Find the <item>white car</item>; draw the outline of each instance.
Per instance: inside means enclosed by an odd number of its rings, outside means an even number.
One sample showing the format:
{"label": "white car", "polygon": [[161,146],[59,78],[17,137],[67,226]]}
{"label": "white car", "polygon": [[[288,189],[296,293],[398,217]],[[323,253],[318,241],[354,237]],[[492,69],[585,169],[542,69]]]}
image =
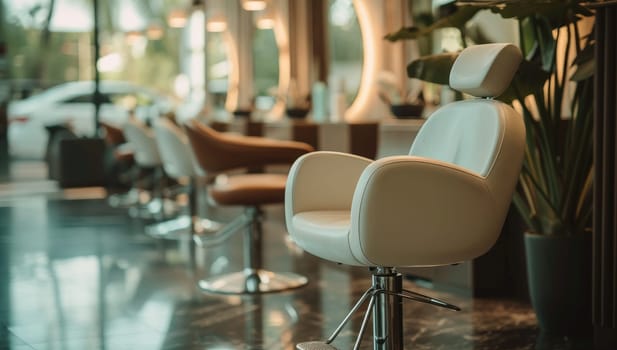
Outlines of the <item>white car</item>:
{"label": "white car", "polygon": [[[79,81],[61,84],[23,100],[11,102],[8,107],[8,138],[10,155],[14,158],[27,159],[43,159],[45,154],[49,136],[45,127],[55,125],[67,125],[77,136],[94,136],[95,129],[93,95],[94,89],[94,81]],[[124,82],[116,81],[101,81],[100,90],[102,97],[102,102],[99,112],[99,120],[117,126],[122,126],[128,116],[129,110],[134,109],[137,117],[143,119],[153,118],[170,111],[172,107],[171,101],[166,97],[155,93],[150,90]]]}

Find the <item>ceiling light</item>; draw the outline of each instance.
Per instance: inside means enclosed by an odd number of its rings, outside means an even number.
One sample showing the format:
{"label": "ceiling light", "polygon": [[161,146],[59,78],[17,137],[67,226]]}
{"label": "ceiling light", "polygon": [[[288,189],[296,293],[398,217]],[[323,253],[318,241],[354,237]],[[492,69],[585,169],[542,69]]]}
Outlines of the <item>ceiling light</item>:
{"label": "ceiling light", "polygon": [[133,30],[125,33],[125,39],[127,43],[127,44],[131,45],[135,44],[141,40],[142,40],[144,36],[142,32],[137,30]]}
{"label": "ceiling light", "polygon": [[275,22],[274,18],[271,11],[266,10],[259,14],[256,19],[256,27],[263,30],[266,29],[270,29],[274,28]]}
{"label": "ceiling light", "polygon": [[242,6],[244,10],[251,11],[260,11],[265,9],[267,5],[265,0],[243,0],[242,2]]}
{"label": "ceiling light", "polygon": [[183,28],[186,24],[187,20],[187,16],[186,11],[179,9],[175,10],[172,10],[169,14],[167,18],[168,23],[169,27],[176,28]]}
{"label": "ceiling light", "polygon": [[274,20],[271,18],[261,18],[257,21],[256,25],[258,29],[267,30],[265,29],[270,29],[274,28]]}
{"label": "ceiling light", "polygon": [[206,28],[208,32],[222,32],[226,30],[227,28],[227,22],[225,17],[221,14],[215,14],[208,18],[206,25]]}
{"label": "ceiling light", "polygon": [[147,27],[146,31],[146,35],[149,40],[159,40],[163,37],[164,33],[164,30],[162,25],[158,23],[152,23]]}

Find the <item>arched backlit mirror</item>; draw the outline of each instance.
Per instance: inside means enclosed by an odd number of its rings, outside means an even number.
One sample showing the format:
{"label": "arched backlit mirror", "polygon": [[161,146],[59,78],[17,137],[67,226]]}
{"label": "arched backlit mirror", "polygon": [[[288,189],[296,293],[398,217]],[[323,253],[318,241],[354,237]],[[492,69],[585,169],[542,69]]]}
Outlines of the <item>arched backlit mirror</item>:
{"label": "arched backlit mirror", "polygon": [[204,36],[205,32],[205,15],[203,10],[197,9],[192,12],[188,21],[186,35],[185,34],[186,49],[183,63],[185,66],[184,70],[188,79],[188,85],[189,89],[184,97],[194,103],[204,104],[205,96],[205,40]]}
{"label": "arched backlit mirror", "polygon": [[279,52],[274,30],[274,18],[271,14],[272,10],[267,10],[255,15],[255,27],[253,38],[252,46],[255,104],[255,108],[258,112],[267,113],[273,108],[276,102],[277,89],[279,84]]}
{"label": "arched backlit mirror", "polygon": [[226,32],[206,32],[206,62],[207,92],[210,99],[208,104],[215,115],[226,114],[225,106],[229,84],[230,63],[227,44],[224,36]]}
{"label": "arched backlit mirror", "polygon": [[329,0],[328,5],[328,28],[330,61],[329,68],[329,86],[333,89],[339,89],[344,88],[347,99],[347,104],[351,104],[358,92],[360,85],[362,75],[363,55],[363,42],[360,26],[354,5],[352,0]]}

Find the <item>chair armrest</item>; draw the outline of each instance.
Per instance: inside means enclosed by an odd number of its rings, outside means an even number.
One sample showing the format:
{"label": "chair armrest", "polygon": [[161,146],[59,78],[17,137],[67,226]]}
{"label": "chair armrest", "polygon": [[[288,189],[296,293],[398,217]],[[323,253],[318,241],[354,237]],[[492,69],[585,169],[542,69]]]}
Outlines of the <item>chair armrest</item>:
{"label": "chair armrest", "polygon": [[254,161],[260,163],[255,165],[291,164],[301,155],[314,151],[313,147],[308,144],[301,142],[284,140],[280,140],[262,137],[227,134],[222,133],[220,138],[225,141],[223,145],[232,157],[237,157],[241,158],[241,163],[248,163]]}
{"label": "chair armrest", "polygon": [[295,213],[318,210],[350,210],[354,191],[358,180],[366,167],[374,161],[367,158],[344,153],[321,151],[307,154],[297,159],[291,168],[287,180],[285,198],[286,216],[289,220]]}
{"label": "chair armrest", "polygon": [[369,166],[361,176],[354,194],[351,216],[351,233],[350,242],[355,256],[362,257],[366,263],[384,266],[412,266],[452,264],[477,257],[487,251],[495,242],[499,234],[505,215],[499,215],[501,209],[497,205],[484,177],[453,164],[419,157],[407,156],[395,156],[380,159]]}

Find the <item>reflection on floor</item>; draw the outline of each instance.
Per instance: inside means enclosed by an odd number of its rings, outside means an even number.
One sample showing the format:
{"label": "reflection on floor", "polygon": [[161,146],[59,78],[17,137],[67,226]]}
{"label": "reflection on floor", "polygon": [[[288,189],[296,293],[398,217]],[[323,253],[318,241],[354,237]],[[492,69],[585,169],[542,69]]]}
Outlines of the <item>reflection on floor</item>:
{"label": "reflection on floor", "polygon": [[[286,239],[281,206],[268,208],[265,224],[266,268],[283,271],[293,271],[309,276],[310,285],[296,291],[252,297],[219,296],[202,294],[195,286],[198,278],[241,269],[241,235],[237,235],[225,244],[199,251],[199,265],[194,271],[188,267],[188,242],[157,241],[143,234],[144,221],[129,218],[124,209],[110,209],[98,188],[67,199],[64,192],[54,191],[6,193],[0,187],[0,349],[141,349],[202,349],[215,350],[248,349],[293,349],[296,342],[326,338],[369,283],[369,273],[363,269],[342,267],[322,261],[298,250]],[[591,349],[589,343],[539,337],[533,313],[528,305],[505,300],[476,300],[420,288],[407,281],[405,287],[443,298],[463,307],[459,313],[411,302],[405,303],[405,342],[408,349]],[[351,349],[362,315],[358,313],[334,344],[340,349]],[[372,349],[369,327],[361,349]],[[229,211],[217,215],[229,216]]]}

